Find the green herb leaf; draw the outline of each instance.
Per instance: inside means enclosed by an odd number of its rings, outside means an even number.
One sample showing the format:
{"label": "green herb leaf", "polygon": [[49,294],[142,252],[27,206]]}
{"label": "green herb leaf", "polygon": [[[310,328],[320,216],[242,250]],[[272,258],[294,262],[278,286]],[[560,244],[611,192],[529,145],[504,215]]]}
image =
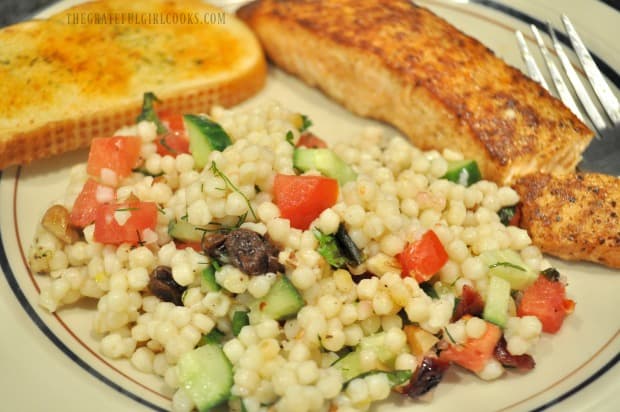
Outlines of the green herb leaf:
{"label": "green herb leaf", "polygon": [[214,161],[212,161],[210,169],[214,175],[221,178],[230,189],[238,193],[243,197],[247,204],[250,212],[255,220],[257,220],[257,216],[249,200],[245,195],[245,194],[238,189],[223,172],[221,172]]}
{"label": "green herb leaf", "polygon": [[300,132],[303,132],[309,128],[313,125],[312,121],[310,120],[308,116],[301,114],[302,121],[302,125],[299,129]]}
{"label": "green herb leaf", "polygon": [[151,92],[146,92],[143,96],[143,101],[142,110],[140,114],[137,118],[137,122],[144,120],[154,122],[157,127],[157,134],[163,134],[169,131],[168,130],[158,117],[154,108],[154,103],[161,101]]}
{"label": "green herb leaf", "polygon": [[295,145],[294,140],[294,136],[292,132],[292,131],[289,130],[286,134],[285,140],[292,146],[294,147]]}
{"label": "green herb leaf", "polygon": [[457,344],[456,340],[455,340],[449,332],[447,327],[444,327],[443,329],[451,342],[453,343],[451,344]]}
{"label": "green herb leaf", "polygon": [[347,264],[348,260],[345,256],[343,256],[338,246],[335,236],[323,234],[320,230],[314,228],[313,232],[319,243],[318,249],[317,250],[320,255],[323,256],[330,266],[337,268],[341,268]]}
{"label": "green herb leaf", "polygon": [[497,212],[501,222],[506,226],[508,226],[515,215],[516,211],[516,207],[514,205],[512,206],[507,206],[502,208]]}

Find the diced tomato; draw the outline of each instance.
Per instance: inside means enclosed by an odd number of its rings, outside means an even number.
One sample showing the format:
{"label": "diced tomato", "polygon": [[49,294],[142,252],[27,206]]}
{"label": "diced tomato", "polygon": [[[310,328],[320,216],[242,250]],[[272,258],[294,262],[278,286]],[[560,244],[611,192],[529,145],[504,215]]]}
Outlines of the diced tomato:
{"label": "diced tomato", "polygon": [[[88,179],[74,203],[70,216],[70,221],[72,225],[79,227],[84,227],[94,222],[96,215],[97,208],[103,203],[98,200],[98,197],[102,198],[102,195],[107,195],[104,191],[110,191],[110,197],[109,201],[114,201],[115,193],[113,188],[98,183],[92,179]],[[98,190],[100,194],[98,195]]]}
{"label": "diced tomato", "polygon": [[[115,180],[117,181],[131,174],[132,170],[136,165],[140,155],[141,141],[140,137],[126,137],[117,136],[111,137],[94,138],[91,143],[87,166],[87,170],[88,174],[98,179],[102,177],[102,169],[108,169],[114,172]],[[105,183],[112,183],[109,178],[104,176]]]}
{"label": "diced tomato", "polygon": [[182,153],[189,153],[189,141],[182,114],[165,110],[157,113],[160,120],[168,130],[168,132],[162,136],[158,136],[155,142],[157,147],[157,153],[163,156],[168,155],[175,156]]}
{"label": "diced tomato", "polygon": [[189,248],[194,250],[197,252],[202,253],[203,251],[202,246],[200,242],[187,242],[175,241],[176,250],[177,249],[181,250]]}
{"label": "diced tomato", "polygon": [[98,206],[95,220],[94,237],[95,241],[106,244],[118,244],[125,243],[136,244],[142,241],[145,229],[154,230],[157,222],[157,204],[153,202],[129,201],[131,202],[113,203]]}
{"label": "diced tomato", "polygon": [[169,110],[162,110],[157,112],[157,116],[164,125],[169,131],[185,132],[185,127],[182,114]]}
{"label": "diced tomato", "polygon": [[311,222],[319,216],[323,210],[332,206],[336,203],[338,196],[338,183],[336,179],[329,178],[321,176],[306,176],[286,175],[278,174],[275,178],[273,189],[275,203],[278,207],[282,217],[290,220],[291,226],[298,229],[305,230],[310,226]]}
{"label": "diced tomato", "polygon": [[453,344],[439,354],[441,359],[452,362],[462,367],[475,372],[480,372],[484,367],[487,361],[493,357],[495,348],[502,336],[501,328],[486,321],[487,327],[485,334],[479,338],[475,339],[469,338],[464,344]]}
{"label": "diced tomato", "polygon": [[550,280],[541,274],[535,282],[524,290],[522,297],[517,308],[517,312],[518,316],[534,315],[541,321],[543,331],[549,333],[555,333],[560,329],[567,314],[572,312],[575,304],[572,300],[566,299],[565,288],[564,284],[559,281]]}
{"label": "diced tomato", "polygon": [[307,132],[301,135],[295,147],[318,148],[327,148],[327,143],[322,139],[311,133]]}
{"label": "diced tomato", "polygon": [[397,257],[401,265],[403,276],[412,276],[420,283],[424,282],[428,280],[441,269],[448,260],[448,256],[441,242],[433,230],[428,230],[420,239],[414,242],[407,243],[404,249]]}

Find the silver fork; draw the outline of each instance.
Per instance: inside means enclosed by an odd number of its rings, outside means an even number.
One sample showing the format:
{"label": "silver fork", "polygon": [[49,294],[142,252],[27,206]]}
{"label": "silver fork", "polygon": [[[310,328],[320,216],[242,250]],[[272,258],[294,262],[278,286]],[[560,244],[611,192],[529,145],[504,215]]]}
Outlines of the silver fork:
{"label": "silver fork", "polygon": [[[558,40],[551,24],[547,21],[547,30],[552,42],[557,57],[580,103],[597,134],[583,154],[582,160],[578,167],[580,170],[597,172],[620,176],[620,103],[605,80],[586,47],[569,19],[565,14],[561,18],[573,48],[595,94],[606,113],[601,114],[586,88],[578,76],[561,44]],[[530,25],[531,29],[559,97],[572,112],[583,121],[584,117],[571,91],[565,82],[538,29],[535,25]],[[523,33],[517,30],[515,34],[528,73],[530,77],[541,84],[545,89],[550,90],[548,85],[527,45]]]}

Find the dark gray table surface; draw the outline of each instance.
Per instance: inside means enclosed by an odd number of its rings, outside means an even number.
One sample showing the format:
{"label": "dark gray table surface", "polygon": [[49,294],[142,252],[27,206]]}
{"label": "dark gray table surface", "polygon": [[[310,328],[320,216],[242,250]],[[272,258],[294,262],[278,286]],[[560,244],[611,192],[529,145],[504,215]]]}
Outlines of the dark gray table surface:
{"label": "dark gray table surface", "polygon": [[57,1],[55,0],[0,0],[0,27],[6,26],[31,17],[38,11]]}

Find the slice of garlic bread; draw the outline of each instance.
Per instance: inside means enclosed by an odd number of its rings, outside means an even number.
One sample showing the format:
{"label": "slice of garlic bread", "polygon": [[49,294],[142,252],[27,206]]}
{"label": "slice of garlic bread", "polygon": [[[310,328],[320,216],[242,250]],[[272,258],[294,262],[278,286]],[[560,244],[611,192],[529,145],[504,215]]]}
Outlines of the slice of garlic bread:
{"label": "slice of garlic bread", "polygon": [[214,105],[231,106],[253,95],[263,86],[266,76],[266,63],[260,46],[254,35],[239,19],[199,0],[140,0],[136,1],[111,0],[85,3],[56,14],[45,20],[33,20],[0,29],[0,162],[0,169],[13,164],[18,164],[88,146],[91,137],[109,135],[120,127],[134,122],[139,112],[144,91],[154,92],[163,102],[160,108],[183,112],[206,112]]}

